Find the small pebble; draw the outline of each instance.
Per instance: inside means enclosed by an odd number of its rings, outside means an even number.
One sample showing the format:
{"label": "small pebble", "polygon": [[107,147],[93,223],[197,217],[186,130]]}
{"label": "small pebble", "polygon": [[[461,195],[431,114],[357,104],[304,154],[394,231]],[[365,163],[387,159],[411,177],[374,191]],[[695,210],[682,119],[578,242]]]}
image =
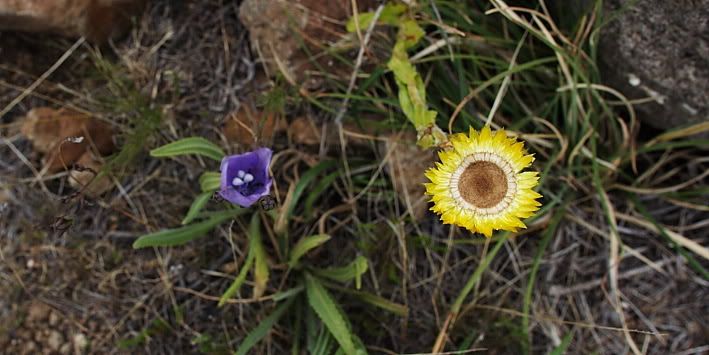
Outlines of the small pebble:
{"label": "small pebble", "polygon": [[50,326],[55,326],[59,324],[60,319],[59,315],[55,312],[50,312],[49,317],[49,322]]}
{"label": "small pebble", "polygon": [[53,350],[58,351],[63,344],[64,342],[64,338],[62,334],[58,331],[54,330],[52,330],[47,338],[47,343],[49,347]]}

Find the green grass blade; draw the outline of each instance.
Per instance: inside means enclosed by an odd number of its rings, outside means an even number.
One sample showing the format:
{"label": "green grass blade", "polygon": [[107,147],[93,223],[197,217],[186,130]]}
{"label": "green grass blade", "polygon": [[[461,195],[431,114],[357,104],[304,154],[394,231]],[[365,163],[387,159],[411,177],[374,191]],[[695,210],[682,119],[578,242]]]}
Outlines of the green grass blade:
{"label": "green grass blade", "polygon": [[308,218],[313,215],[313,208],[314,204],[317,199],[325,190],[329,188],[332,183],[340,176],[340,172],[337,171],[327,175],[310,191],[305,200],[304,207],[305,205],[305,217]]}
{"label": "green grass blade", "polygon": [[[508,238],[500,238],[491,250],[489,250],[486,256],[477,267],[459,294],[451,308],[451,314],[457,314],[466,298],[480,279],[482,275]],[[509,233],[505,232],[504,234],[506,237]]]}
{"label": "green grass blade", "polygon": [[304,255],[309,251],[323,244],[332,238],[328,235],[323,234],[319,235],[315,235],[302,238],[298,241],[291,251],[291,252],[288,264],[291,269],[296,266],[300,258]]}
{"label": "green grass blade", "polygon": [[291,298],[296,295],[300,293],[304,290],[304,286],[300,285],[297,286],[284,291],[273,294],[272,299],[276,302],[278,302],[284,299]]}
{"label": "green grass blade", "polygon": [[290,298],[284,303],[278,306],[274,312],[260,322],[258,326],[249,332],[249,333],[244,339],[235,353],[235,355],[245,355],[262,339],[266,336],[271,329],[291,306],[294,299]]}
{"label": "green grass blade", "polygon": [[567,349],[570,344],[572,339],[573,339],[573,332],[570,332],[566,334],[562,340],[563,341],[548,354],[553,355],[561,355],[565,354]]}
{"label": "green grass blade", "polygon": [[202,237],[208,232],[219,224],[245,212],[245,209],[236,209],[234,210],[224,211],[211,217],[204,221],[179,228],[164,230],[139,237],[133,244],[134,249],[159,246],[172,246],[184,244],[195,239]]}
{"label": "green grass blade", "polygon": [[654,225],[666,242],[670,244],[675,250],[678,253],[687,260],[688,264],[699,274],[706,280],[709,280],[709,272],[703,267],[701,263],[694,258],[688,251],[673,240],[667,233],[664,227],[659,224],[649,213],[643,204],[639,200],[635,194],[631,194],[630,199],[640,214],[651,223]]}
{"label": "green grass blade", "polygon": [[203,208],[207,203],[213,194],[214,193],[208,192],[204,192],[196,197],[187,213],[181,223],[183,225],[189,224],[196,218],[198,214]]}
{"label": "green grass blade", "polygon": [[353,336],[348,327],[343,314],[340,311],[335,304],[335,302],[329,293],[317,279],[310,274],[306,274],[306,291],[309,304],[319,317],[347,355],[355,354],[355,346],[353,340]]}
{"label": "green grass blade", "polygon": [[213,143],[202,137],[187,137],[179,140],[149,151],[152,157],[169,157],[192,154],[201,155],[213,159],[220,162],[225,155],[223,150]]}
{"label": "green grass blade", "polygon": [[291,203],[286,210],[287,214],[286,218],[288,218],[292,215],[293,211],[298,204],[298,202],[305,189],[310,183],[314,181],[317,176],[323,171],[335,166],[336,162],[332,160],[328,160],[320,163],[315,166],[302,175],[295,187],[292,198]]}

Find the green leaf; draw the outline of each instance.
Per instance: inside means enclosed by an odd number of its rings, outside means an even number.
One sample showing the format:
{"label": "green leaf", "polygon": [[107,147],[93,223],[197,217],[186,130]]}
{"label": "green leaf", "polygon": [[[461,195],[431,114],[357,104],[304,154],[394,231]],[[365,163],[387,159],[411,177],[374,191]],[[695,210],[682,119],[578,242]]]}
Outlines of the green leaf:
{"label": "green leaf", "polygon": [[316,275],[340,282],[347,282],[360,277],[368,268],[368,264],[367,259],[363,256],[357,256],[350,264],[340,267],[333,267],[325,269],[314,269],[313,271]]}
{"label": "green leaf", "polygon": [[292,250],[290,256],[288,264],[291,269],[298,263],[299,259],[309,251],[323,244],[328,241],[331,237],[325,234],[315,235],[302,238],[298,241]]}
{"label": "green leaf", "polygon": [[222,307],[228,299],[232,298],[238,291],[245,281],[248,273],[253,265],[256,254],[256,248],[252,245],[254,244],[253,239],[255,234],[260,233],[260,220],[256,212],[252,216],[249,227],[249,247],[246,259],[239,273],[227,290],[220,298],[218,305],[218,307]]}
{"label": "green leaf", "polygon": [[204,192],[196,197],[187,213],[181,223],[183,225],[189,224],[191,222],[196,218],[198,214],[207,203],[213,194],[212,192]]}
{"label": "green leaf", "polygon": [[310,169],[301,176],[294,188],[292,193],[289,197],[291,202],[286,205],[283,205],[279,211],[279,214],[274,227],[275,232],[279,235],[283,235],[287,230],[287,226],[291,216],[294,211],[295,207],[299,204],[298,201],[308,185],[314,181],[321,172],[332,167],[337,163],[333,160],[327,160],[321,162]]}
{"label": "green leaf", "polygon": [[216,214],[204,221],[185,226],[180,228],[164,230],[139,237],[133,244],[133,248],[137,249],[139,248],[159,246],[171,246],[184,244],[188,242],[203,236],[208,232],[219,224],[234,217],[244,213],[247,209],[235,209],[226,211]]}
{"label": "green leaf", "polygon": [[407,50],[417,44],[425,33],[418,23],[412,19],[405,19],[400,22],[397,37],[397,41],[392,52],[392,55],[387,65],[394,75],[398,90],[399,103],[402,111],[408,120],[413,124],[417,131],[418,145],[427,148],[439,144],[447,139],[445,134],[436,124],[437,111],[427,109],[426,90],[423,80],[408,56]]}
{"label": "green leaf", "polygon": [[154,157],[169,157],[192,154],[201,155],[219,161],[221,161],[225,154],[223,150],[213,143],[202,137],[187,137],[157,148],[150,151],[150,155]]}
{"label": "green leaf", "polygon": [[326,176],[316,185],[311,189],[304,202],[305,210],[304,214],[306,218],[310,218],[313,213],[313,207],[317,198],[326,190],[327,190],[334,181],[339,177],[340,173],[338,170]]}
{"label": "green leaf", "polygon": [[254,257],[253,253],[249,253],[239,273],[230,286],[220,298],[218,305],[218,307],[222,307],[226,302],[236,294],[242,285],[245,281],[248,273],[253,265]]}
{"label": "green leaf", "polygon": [[260,322],[258,326],[249,332],[249,333],[244,339],[235,353],[235,355],[243,355],[248,353],[251,348],[267,335],[270,330],[275,324],[291,306],[294,299],[290,298],[284,303],[278,306],[274,312]]}
{"label": "green leaf", "polygon": [[[397,34],[397,41],[395,45],[401,46],[401,50],[405,51],[416,45],[419,41],[425,34],[425,31],[419,25],[417,20],[413,19],[406,19],[400,22],[399,30]],[[393,50],[397,50],[396,48]]]}
{"label": "green leaf", "polygon": [[[403,4],[388,3],[382,10],[377,22],[389,25],[397,25],[400,21],[399,17],[406,10],[406,6]],[[360,30],[363,32],[369,27],[374,18],[375,12],[366,12],[358,14],[357,18]],[[355,21],[355,17],[351,17],[346,24],[346,28],[349,33],[352,33],[356,31]]]}
{"label": "green leaf", "polygon": [[344,316],[336,306],[333,299],[329,293],[316,278],[309,274],[306,274],[306,291],[309,304],[325,325],[347,355],[355,354],[355,346],[353,340],[353,336],[347,326]]}
{"label": "green leaf", "polygon": [[249,232],[249,247],[254,256],[254,262],[255,266],[254,273],[254,279],[253,298],[258,298],[262,296],[266,287],[269,277],[269,269],[266,254],[263,247],[262,240],[259,215],[256,213],[253,214]]}
{"label": "green leaf", "polygon": [[215,172],[204,172],[199,179],[200,187],[203,192],[213,192],[219,190],[221,182],[221,173]]}

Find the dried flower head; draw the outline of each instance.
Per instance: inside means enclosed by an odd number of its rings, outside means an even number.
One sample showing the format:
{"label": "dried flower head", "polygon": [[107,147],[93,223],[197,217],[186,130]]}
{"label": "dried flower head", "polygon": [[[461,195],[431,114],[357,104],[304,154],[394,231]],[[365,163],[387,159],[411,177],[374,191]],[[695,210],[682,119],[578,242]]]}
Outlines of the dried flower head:
{"label": "dried flower head", "polygon": [[242,154],[224,157],[221,164],[221,184],[219,193],[225,200],[243,207],[249,207],[255,203],[262,197],[268,195],[271,187],[272,181],[269,175],[269,166],[272,155],[272,151],[267,148],[259,148],[254,151]]}
{"label": "dried flower head", "polygon": [[440,162],[426,172],[426,177],[432,182],[426,184],[427,194],[432,196],[434,206],[430,209],[441,215],[441,219],[444,223],[462,226],[473,232],[479,232],[490,238],[494,229],[515,231],[519,228],[527,228],[521,219],[531,217],[541,204],[536,199],[542,196],[533,190],[539,181],[538,172],[520,172],[525,168],[530,166],[534,159],[532,155],[526,153],[522,143],[507,137],[503,129],[493,133],[487,125],[480,133],[471,128],[469,135],[456,134],[449,137],[453,149],[439,152]]}

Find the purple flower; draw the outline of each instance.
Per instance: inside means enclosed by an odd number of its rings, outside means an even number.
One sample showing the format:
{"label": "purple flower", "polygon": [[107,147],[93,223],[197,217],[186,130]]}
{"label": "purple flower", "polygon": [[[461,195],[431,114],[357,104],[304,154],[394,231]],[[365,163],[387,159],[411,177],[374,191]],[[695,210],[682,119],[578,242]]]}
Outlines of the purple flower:
{"label": "purple flower", "polygon": [[267,148],[259,148],[254,151],[242,154],[224,157],[221,163],[221,185],[219,193],[225,200],[243,207],[248,207],[252,205],[262,197],[268,195],[273,180],[269,177],[269,166],[272,155],[272,151]]}

